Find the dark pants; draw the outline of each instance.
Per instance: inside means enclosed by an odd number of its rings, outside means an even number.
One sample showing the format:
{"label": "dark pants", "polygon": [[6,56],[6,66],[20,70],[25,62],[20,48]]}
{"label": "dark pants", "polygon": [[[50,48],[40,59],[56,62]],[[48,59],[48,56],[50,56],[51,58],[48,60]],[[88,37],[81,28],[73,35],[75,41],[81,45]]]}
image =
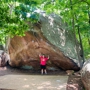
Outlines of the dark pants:
{"label": "dark pants", "polygon": [[41,69],[46,69],[46,65],[41,65]]}

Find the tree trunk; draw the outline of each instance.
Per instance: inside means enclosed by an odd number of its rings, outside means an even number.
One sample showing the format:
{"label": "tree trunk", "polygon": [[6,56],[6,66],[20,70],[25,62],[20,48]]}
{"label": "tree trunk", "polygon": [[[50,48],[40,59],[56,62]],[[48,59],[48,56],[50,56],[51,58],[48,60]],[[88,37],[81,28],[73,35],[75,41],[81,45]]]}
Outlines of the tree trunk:
{"label": "tree trunk", "polygon": [[[88,7],[88,15],[89,21],[88,22],[90,27],[90,16],[89,5]],[[90,40],[88,36],[88,41],[90,47]]]}
{"label": "tree trunk", "polygon": [[88,43],[90,48],[90,39],[88,37]]}
{"label": "tree trunk", "polygon": [[9,55],[8,47],[9,49],[10,40],[10,36],[7,36],[6,39],[5,49],[5,53],[6,51]]}
{"label": "tree trunk", "polygon": [[[10,39],[10,35],[9,35],[4,39],[6,39],[5,42],[6,40],[5,47],[5,53],[6,51],[9,55],[8,47],[9,49]],[[16,4],[16,3],[12,4],[9,4],[10,11],[9,12],[10,16],[12,17],[12,12]]]}
{"label": "tree trunk", "polygon": [[81,56],[83,60],[83,64],[85,60],[84,57],[84,52],[83,48],[82,41],[80,33],[79,24],[78,27],[78,33],[80,42],[81,52]]}
{"label": "tree trunk", "polygon": [[[80,33],[80,29],[79,25],[77,25],[78,35],[79,35],[79,39],[81,50],[80,54],[81,53],[80,55],[83,60],[83,64],[85,60],[84,57],[84,52],[83,48],[82,41]],[[77,15],[75,14],[76,21],[78,22]]]}
{"label": "tree trunk", "polygon": [[71,9],[72,21],[72,25],[74,36],[76,48],[76,50],[79,62],[80,62],[80,65],[78,66],[82,67],[82,65],[80,61],[81,57],[80,57],[79,53],[78,49],[79,50],[77,46],[76,34],[75,29],[75,21],[73,9],[72,4],[72,0],[70,0]]}

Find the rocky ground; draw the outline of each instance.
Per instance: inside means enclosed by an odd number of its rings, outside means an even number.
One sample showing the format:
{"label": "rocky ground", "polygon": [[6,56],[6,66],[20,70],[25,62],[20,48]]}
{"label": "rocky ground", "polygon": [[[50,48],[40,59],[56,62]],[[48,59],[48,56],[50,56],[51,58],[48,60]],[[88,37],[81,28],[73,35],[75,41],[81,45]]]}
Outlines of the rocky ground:
{"label": "rocky ground", "polygon": [[[23,74],[27,73],[32,75],[36,75],[34,74],[39,75],[40,73],[40,69],[39,71],[33,70],[28,70],[17,68],[13,68],[9,66],[5,67],[1,67],[0,66],[0,76],[12,73],[15,74],[23,73],[21,74],[25,73]],[[69,77],[67,83],[67,89],[65,90],[84,90],[84,88],[80,78],[80,74],[76,73],[77,74],[71,75]],[[61,71],[48,71],[48,75],[66,75],[68,74],[64,71],[60,70]],[[6,89],[0,89],[1,90],[8,90]],[[1,71],[5,71],[3,72],[1,72]],[[7,70],[6,71],[6,69],[7,69]]]}
{"label": "rocky ground", "polygon": [[67,90],[84,90],[84,86],[83,86],[80,76],[81,78],[80,74],[76,73],[77,74],[71,75],[69,76],[67,84]]}

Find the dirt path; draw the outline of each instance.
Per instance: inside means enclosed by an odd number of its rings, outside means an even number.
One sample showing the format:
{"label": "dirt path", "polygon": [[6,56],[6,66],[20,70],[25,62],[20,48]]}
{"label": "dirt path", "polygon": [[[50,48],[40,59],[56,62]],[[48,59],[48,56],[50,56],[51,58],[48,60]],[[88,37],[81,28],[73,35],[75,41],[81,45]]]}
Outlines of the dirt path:
{"label": "dirt path", "polygon": [[[29,70],[16,69],[8,67],[2,67],[4,68],[0,68],[0,88],[1,88],[0,90],[66,90],[67,83],[68,79],[68,77],[63,71],[62,73],[54,72],[54,74],[53,72],[49,72],[49,74],[47,75],[40,75],[40,72],[37,72]],[[51,73],[52,73],[53,73],[52,75]]]}

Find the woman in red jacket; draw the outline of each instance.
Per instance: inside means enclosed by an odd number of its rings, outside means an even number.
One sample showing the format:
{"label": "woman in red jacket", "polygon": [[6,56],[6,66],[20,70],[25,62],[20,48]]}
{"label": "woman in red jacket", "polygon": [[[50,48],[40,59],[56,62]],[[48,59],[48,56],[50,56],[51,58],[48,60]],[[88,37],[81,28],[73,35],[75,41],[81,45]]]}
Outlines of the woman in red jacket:
{"label": "woman in red jacket", "polygon": [[39,54],[40,62],[41,69],[41,73],[42,75],[45,71],[45,74],[47,74],[46,67],[46,63],[49,58],[49,56],[47,57],[44,56],[44,53],[43,55]]}

